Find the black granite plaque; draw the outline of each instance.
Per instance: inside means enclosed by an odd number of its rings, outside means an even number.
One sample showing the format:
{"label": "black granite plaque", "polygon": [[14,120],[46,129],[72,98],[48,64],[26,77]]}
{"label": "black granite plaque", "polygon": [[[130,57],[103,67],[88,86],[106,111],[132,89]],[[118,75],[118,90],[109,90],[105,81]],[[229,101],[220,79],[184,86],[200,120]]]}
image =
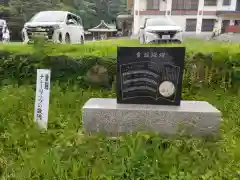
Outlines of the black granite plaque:
{"label": "black granite plaque", "polygon": [[169,105],[180,105],[182,88],[182,80],[184,65],[185,47],[119,47],[117,57],[117,103],[128,104],[146,104]]}

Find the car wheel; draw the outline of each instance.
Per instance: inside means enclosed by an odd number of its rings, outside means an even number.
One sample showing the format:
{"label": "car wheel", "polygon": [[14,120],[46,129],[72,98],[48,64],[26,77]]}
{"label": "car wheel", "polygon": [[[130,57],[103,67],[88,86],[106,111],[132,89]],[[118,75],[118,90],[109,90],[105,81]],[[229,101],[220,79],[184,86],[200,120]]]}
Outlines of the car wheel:
{"label": "car wheel", "polygon": [[140,36],[139,38],[140,44],[144,44],[145,42],[144,41],[144,37],[142,36],[143,37]]}
{"label": "car wheel", "polygon": [[146,44],[145,37],[144,35],[143,38],[143,44]]}
{"label": "car wheel", "polygon": [[82,36],[81,35],[81,39],[80,43],[83,44],[84,44],[84,40]]}
{"label": "car wheel", "polygon": [[58,39],[61,44],[62,42],[62,33],[60,33]]}
{"label": "car wheel", "polygon": [[22,40],[24,43],[25,39],[25,35],[22,31]]}
{"label": "car wheel", "polygon": [[70,36],[68,33],[65,35],[65,42],[66,44],[70,44],[71,41]]}

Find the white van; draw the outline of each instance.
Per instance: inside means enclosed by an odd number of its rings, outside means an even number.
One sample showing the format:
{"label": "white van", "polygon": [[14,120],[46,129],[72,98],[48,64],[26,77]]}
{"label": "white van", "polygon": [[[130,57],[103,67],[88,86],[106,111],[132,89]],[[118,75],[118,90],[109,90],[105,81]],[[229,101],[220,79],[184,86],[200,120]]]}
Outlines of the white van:
{"label": "white van", "polygon": [[65,11],[43,11],[38,13],[31,19],[31,20],[26,23],[25,24],[23,29],[22,30],[22,38],[24,43],[27,43],[32,40],[34,36],[40,36],[52,41],[56,43],[67,43],[76,44],[81,43],[83,44],[85,39],[84,36],[84,29],[82,23],[82,19],[78,16],[72,13]]}

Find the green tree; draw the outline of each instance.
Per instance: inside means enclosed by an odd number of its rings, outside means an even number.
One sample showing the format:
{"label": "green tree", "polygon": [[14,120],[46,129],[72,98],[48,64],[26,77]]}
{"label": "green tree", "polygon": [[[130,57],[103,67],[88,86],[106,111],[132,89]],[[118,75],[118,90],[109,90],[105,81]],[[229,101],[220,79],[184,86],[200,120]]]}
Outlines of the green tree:
{"label": "green tree", "polygon": [[88,0],[89,1],[85,0],[73,0],[74,4],[74,8],[77,10],[75,10],[76,14],[80,15],[83,20],[83,21],[85,28],[89,28],[91,27],[91,23],[96,15],[96,5],[95,3]]}
{"label": "green tree", "polygon": [[10,0],[9,5],[12,14],[16,17],[21,17],[25,21],[29,20],[35,14],[40,11],[47,10],[64,10],[69,11],[81,16],[84,23],[84,28],[90,28],[98,24],[100,20],[104,20],[107,22],[111,22],[116,19],[116,16],[120,13],[126,11],[126,0]]}
{"label": "green tree", "polygon": [[61,0],[60,2],[60,6],[62,6],[58,9],[69,11],[81,16],[82,19],[84,23],[85,28],[89,28],[91,27],[91,23],[96,15],[96,4],[94,0]]}
{"label": "green tree", "polygon": [[109,0],[109,16],[114,19],[115,18],[121,13],[126,12],[127,9],[126,0]]}
{"label": "green tree", "polygon": [[12,10],[14,16],[22,17],[24,21],[26,21],[30,19],[33,15],[40,11],[45,10],[52,9],[53,7],[52,1],[50,0],[10,0],[9,5]]}

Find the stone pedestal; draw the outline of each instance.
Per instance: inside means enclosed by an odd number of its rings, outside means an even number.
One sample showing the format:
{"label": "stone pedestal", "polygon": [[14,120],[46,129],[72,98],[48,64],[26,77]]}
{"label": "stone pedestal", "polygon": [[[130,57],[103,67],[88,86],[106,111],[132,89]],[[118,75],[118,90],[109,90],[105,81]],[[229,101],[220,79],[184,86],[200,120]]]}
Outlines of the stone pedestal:
{"label": "stone pedestal", "polygon": [[183,132],[191,135],[202,136],[214,135],[219,132],[221,117],[221,112],[207,102],[201,101],[182,101],[180,106],[145,105],[125,104],[117,104],[116,99],[104,98],[92,98],[83,106],[83,128],[86,133],[91,133],[98,132],[113,136],[128,132],[157,132],[164,135],[172,135]]}

